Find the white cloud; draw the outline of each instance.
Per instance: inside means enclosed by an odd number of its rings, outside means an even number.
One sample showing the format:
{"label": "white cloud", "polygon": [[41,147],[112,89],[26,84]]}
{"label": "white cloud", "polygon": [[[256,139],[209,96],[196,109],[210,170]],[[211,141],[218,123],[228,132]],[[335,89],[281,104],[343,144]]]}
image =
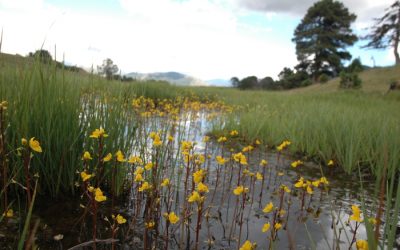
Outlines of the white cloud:
{"label": "white cloud", "polygon": [[54,54],[54,45],[57,44],[57,59],[61,60],[64,54],[67,62],[88,68],[92,65],[100,64],[104,58],[109,57],[126,73],[131,72],[179,71],[203,79],[239,77],[254,75],[261,77],[270,76],[275,77],[284,66],[292,66],[296,63],[294,47],[289,38],[287,42],[278,41],[272,36],[258,35],[273,31],[268,26],[257,28],[239,22],[238,16],[249,11],[238,8],[232,1],[222,0],[216,1],[192,0],[181,2],[166,0],[148,0],[144,1],[120,0],[121,5],[125,12],[120,14],[83,11],[62,8],[37,0],[33,8],[27,0],[0,0],[0,27],[4,27],[3,51],[10,53],[19,53],[24,55],[41,47],[44,40],[44,48]]}

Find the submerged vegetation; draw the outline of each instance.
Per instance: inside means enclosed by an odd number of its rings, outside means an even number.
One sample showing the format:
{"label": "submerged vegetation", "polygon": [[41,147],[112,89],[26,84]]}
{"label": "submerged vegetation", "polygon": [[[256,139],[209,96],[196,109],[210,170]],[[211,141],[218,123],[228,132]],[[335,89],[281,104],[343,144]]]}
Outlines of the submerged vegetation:
{"label": "submerged vegetation", "polygon": [[[186,246],[197,249],[206,246],[222,249],[285,248],[300,245],[311,248],[390,248],[395,245],[400,203],[399,166],[400,160],[398,94],[383,95],[353,91],[319,92],[261,92],[219,88],[180,88],[161,82],[125,82],[108,81],[93,75],[59,70],[56,65],[36,63],[16,65],[0,64],[0,99],[1,227],[4,243],[12,248],[30,248],[36,245],[43,248],[68,247],[118,248],[131,247],[150,249],[155,246],[173,249]],[[52,197],[53,202],[71,199],[71,216],[63,229],[57,228],[56,223],[43,222],[52,226],[50,241],[39,221],[39,207],[46,206],[43,197]]]}

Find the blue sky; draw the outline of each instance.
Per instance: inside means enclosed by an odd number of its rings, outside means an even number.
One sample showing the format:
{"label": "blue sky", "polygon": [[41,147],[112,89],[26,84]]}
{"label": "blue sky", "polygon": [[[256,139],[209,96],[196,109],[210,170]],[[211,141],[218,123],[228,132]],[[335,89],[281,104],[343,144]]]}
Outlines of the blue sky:
{"label": "blue sky", "polygon": [[[106,58],[111,58],[119,67],[123,73],[142,72],[179,71],[204,80],[220,78],[228,79],[235,75],[240,78],[252,75],[259,77],[271,76],[275,78],[283,67],[292,67],[296,65],[295,46],[291,41],[294,29],[315,0],[183,0],[73,0],[0,0],[0,26],[4,31],[2,52],[25,55],[43,46],[59,59],[64,58],[68,63],[86,68],[98,65]],[[381,16],[385,8],[391,4],[392,0],[344,0],[344,5],[359,16],[353,28],[358,35],[364,33],[363,28],[370,25],[372,18]],[[354,58],[360,57],[364,64],[372,65],[372,56],[378,66],[392,65],[395,61],[391,50],[380,51],[360,49],[358,43],[349,49]]]}

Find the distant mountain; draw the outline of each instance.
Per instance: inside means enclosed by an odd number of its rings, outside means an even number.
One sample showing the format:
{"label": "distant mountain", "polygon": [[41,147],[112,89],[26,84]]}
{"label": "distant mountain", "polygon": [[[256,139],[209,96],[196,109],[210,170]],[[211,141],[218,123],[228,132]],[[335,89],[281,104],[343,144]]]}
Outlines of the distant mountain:
{"label": "distant mountain", "polygon": [[166,81],[179,86],[201,86],[208,85],[207,83],[201,80],[178,72],[167,72],[143,73],[133,72],[125,75],[127,77],[131,77],[138,80],[155,80]]}
{"label": "distant mountain", "polygon": [[230,80],[222,79],[213,79],[205,81],[209,86],[214,86],[227,87],[231,86],[231,84]]}

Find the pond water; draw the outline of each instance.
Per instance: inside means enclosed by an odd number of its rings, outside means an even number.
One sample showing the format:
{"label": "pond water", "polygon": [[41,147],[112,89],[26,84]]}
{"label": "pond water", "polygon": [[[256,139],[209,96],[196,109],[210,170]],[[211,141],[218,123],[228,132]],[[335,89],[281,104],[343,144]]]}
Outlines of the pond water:
{"label": "pond water", "polygon": [[[240,139],[240,135],[228,137],[227,142],[218,142],[218,137],[205,143],[204,138],[214,125],[223,123],[223,118],[209,122],[210,112],[195,111],[181,115],[178,120],[172,121],[165,118],[143,118],[137,132],[138,141],[130,153],[141,157],[144,163],[150,162],[164,166],[157,173],[158,181],[168,177],[171,183],[169,188],[157,188],[158,200],[156,213],[159,218],[156,229],[145,229],[145,223],[149,222],[147,217],[149,193],[137,191],[143,183],[132,181],[136,177],[133,173],[140,165],[134,166],[128,175],[129,187],[124,196],[113,209],[108,204],[101,208],[98,239],[110,239],[110,223],[104,221],[104,217],[110,218],[109,214],[122,214],[129,222],[119,226],[117,249],[144,249],[144,233],[151,240],[148,246],[167,249],[196,249],[196,234],[198,230],[198,249],[237,249],[247,240],[257,244],[257,249],[341,249],[348,249],[352,243],[356,221],[348,221],[352,213],[352,204],[361,207],[361,198],[365,201],[367,215],[361,214],[364,219],[375,216],[377,201],[370,196],[374,191],[372,182],[365,182],[362,189],[358,176],[347,175],[336,166],[328,167],[305,161],[295,168],[290,165],[298,159],[286,154],[284,149],[280,154],[274,149],[253,143],[253,149],[241,153],[246,157],[247,164],[240,164],[234,160],[233,156],[249,145]],[[33,221],[40,219],[36,243],[43,249],[66,249],[91,239],[90,229],[91,223],[79,219],[82,215],[81,200],[69,200],[50,204],[43,200],[38,202]],[[210,191],[202,194],[204,201],[200,203],[188,203],[188,197],[197,189],[192,177],[194,172],[203,168],[206,173],[202,181]],[[154,148],[149,133],[159,131],[165,143],[168,135],[175,138],[161,148]],[[168,225],[168,243],[166,243],[166,220],[163,214],[172,211],[179,216],[179,222]],[[325,177],[329,184],[309,185],[310,191],[305,187],[295,187],[301,177],[306,181],[317,181]],[[193,143],[189,153],[193,158],[186,163],[181,148],[181,141],[189,141]],[[366,229],[362,223],[355,233],[355,239],[366,239]],[[236,196],[233,191],[240,185],[249,190]],[[262,211],[270,201],[274,205],[271,212]],[[219,165],[216,160],[217,155],[223,157],[228,161]],[[110,244],[98,244],[98,249],[110,249]],[[263,225],[269,222],[271,226],[268,231],[262,233]],[[62,235],[63,239],[55,242],[54,235]],[[150,173],[144,172],[145,179],[153,178]],[[272,229],[278,222],[282,227],[278,230]],[[260,164],[264,159],[268,164]],[[286,185],[286,192],[282,186]]]}

